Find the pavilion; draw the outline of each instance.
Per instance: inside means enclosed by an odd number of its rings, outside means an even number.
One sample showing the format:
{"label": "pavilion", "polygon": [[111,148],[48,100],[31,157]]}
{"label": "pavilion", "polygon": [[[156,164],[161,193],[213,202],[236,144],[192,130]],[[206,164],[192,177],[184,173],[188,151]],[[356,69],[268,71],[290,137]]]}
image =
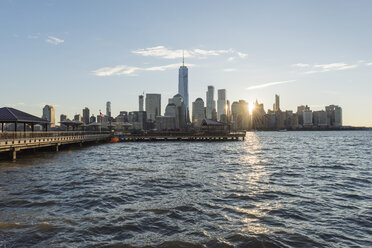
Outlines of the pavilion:
{"label": "pavilion", "polygon": [[50,123],[49,121],[24,112],[10,107],[2,107],[4,108],[0,108],[0,115],[1,131],[4,132],[4,124],[7,123],[13,123],[15,126],[14,131],[17,132],[17,128],[18,124],[23,123],[24,125],[23,131],[25,132],[26,130],[26,126],[29,125],[31,126],[31,130],[34,131],[34,127],[37,123],[38,124],[42,125],[45,129],[46,132],[48,127]]}

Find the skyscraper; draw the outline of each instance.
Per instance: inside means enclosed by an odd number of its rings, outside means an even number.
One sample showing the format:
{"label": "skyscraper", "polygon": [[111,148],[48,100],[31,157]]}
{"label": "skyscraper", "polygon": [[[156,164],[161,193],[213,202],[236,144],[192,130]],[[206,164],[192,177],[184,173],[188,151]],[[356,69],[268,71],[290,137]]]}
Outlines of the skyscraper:
{"label": "skyscraper", "polygon": [[202,98],[197,98],[192,104],[192,121],[196,126],[200,126],[203,120],[204,118],[205,120],[205,111],[204,102]]}
{"label": "skyscraper", "polygon": [[43,113],[42,118],[48,120],[50,123],[50,127],[55,127],[55,111],[53,106],[49,105],[45,105],[43,109]]}
{"label": "skyscraper", "polygon": [[212,86],[208,86],[208,91],[206,93],[207,104],[206,105],[206,115],[207,119],[212,119],[213,115],[213,112],[216,111],[216,103],[214,99],[214,87]]}
{"label": "skyscraper", "polygon": [[111,102],[109,101],[107,101],[106,106],[106,116],[111,117]]}
{"label": "skyscraper", "polygon": [[89,108],[85,107],[83,110],[83,121],[85,124],[89,124],[90,123],[89,120],[90,116],[90,112]]}
{"label": "skyscraper", "polygon": [[276,112],[280,110],[280,100],[279,95],[276,94],[275,97],[275,102],[273,106],[273,111]]}
{"label": "skyscraper", "polygon": [[185,111],[186,121],[189,122],[190,122],[189,113],[189,102],[188,83],[188,69],[184,64],[184,57],[183,59],[183,63],[181,67],[179,69],[179,75],[178,94],[179,94],[183,97],[185,105]]}
{"label": "skyscraper", "polygon": [[139,95],[139,111],[144,111],[144,96],[143,95]]}
{"label": "skyscraper", "polygon": [[161,95],[159,94],[146,94],[145,104],[146,104],[147,119],[149,119],[153,121],[155,121],[156,116],[160,116],[161,114]]}
{"label": "skyscraper", "polygon": [[[217,120],[221,122],[221,115],[225,115],[226,116],[226,90],[224,89],[219,89],[218,92],[217,109]],[[226,119],[226,117],[222,117],[224,119]]]}

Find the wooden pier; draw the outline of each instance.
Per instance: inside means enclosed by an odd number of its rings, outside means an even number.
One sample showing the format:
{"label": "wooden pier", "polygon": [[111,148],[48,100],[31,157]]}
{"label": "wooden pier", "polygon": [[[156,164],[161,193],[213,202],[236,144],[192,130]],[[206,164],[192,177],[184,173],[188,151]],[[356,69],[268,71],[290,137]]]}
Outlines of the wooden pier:
{"label": "wooden pier", "polygon": [[128,133],[97,132],[81,131],[67,131],[57,132],[49,131],[47,132],[0,132],[0,155],[8,154],[11,160],[16,160],[17,156],[17,152],[25,150],[35,150],[48,147],[53,149],[55,151],[59,151],[60,147],[62,146],[74,144],[81,146],[85,143],[94,142],[96,143],[101,142],[149,142],[182,141],[194,142],[235,141],[244,140],[246,133],[244,132],[231,132],[227,133],[215,132],[146,132],[138,134]]}
{"label": "wooden pier", "polygon": [[0,132],[0,153],[8,152],[11,159],[15,160],[18,151],[25,150],[35,149],[47,147],[51,147],[56,151],[58,151],[60,146],[72,144],[77,144],[81,146],[85,143],[90,142],[94,142],[109,141],[112,136],[111,132],[91,132],[75,131],[53,132]]}

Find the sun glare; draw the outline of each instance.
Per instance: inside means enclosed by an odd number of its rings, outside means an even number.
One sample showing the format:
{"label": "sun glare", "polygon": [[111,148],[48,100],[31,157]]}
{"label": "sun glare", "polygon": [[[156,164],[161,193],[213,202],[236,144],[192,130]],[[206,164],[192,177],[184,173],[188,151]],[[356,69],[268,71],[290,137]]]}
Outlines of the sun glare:
{"label": "sun glare", "polygon": [[250,114],[252,114],[255,107],[253,103],[249,103],[248,106],[249,115]]}

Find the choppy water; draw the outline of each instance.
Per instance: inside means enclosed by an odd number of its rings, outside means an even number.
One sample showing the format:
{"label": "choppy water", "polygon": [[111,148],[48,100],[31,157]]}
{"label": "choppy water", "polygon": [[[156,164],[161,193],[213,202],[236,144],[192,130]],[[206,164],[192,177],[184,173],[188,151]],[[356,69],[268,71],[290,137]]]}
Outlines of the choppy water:
{"label": "choppy water", "polygon": [[205,143],[189,142],[145,143],[119,143],[94,146],[55,153],[47,152],[25,155],[19,158],[17,162],[0,162],[0,247],[132,247],[152,246],[159,247],[372,247],[372,132],[258,132],[247,134],[246,142],[221,142]]}

